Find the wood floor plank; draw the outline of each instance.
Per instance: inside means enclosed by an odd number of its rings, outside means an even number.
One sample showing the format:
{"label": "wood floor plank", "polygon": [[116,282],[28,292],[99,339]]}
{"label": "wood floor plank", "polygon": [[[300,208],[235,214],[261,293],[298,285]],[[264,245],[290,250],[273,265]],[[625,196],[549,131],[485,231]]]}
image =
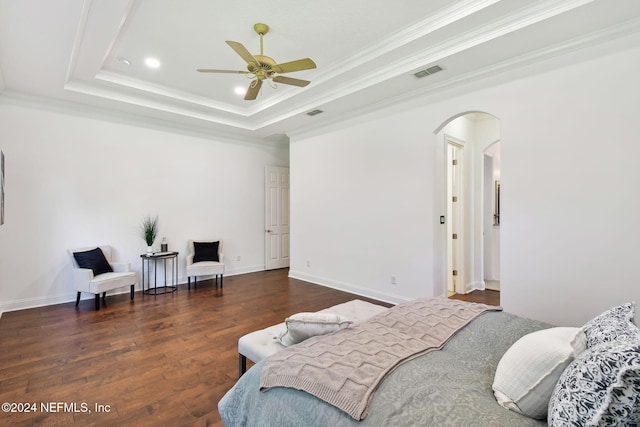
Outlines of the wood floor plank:
{"label": "wood floor plank", "polygon": [[[87,426],[135,426],[183,425],[222,426],[216,404],[237,380],[237,340],[244,334],[282,322],[287,316],[297,312],[318,310],[356,298],[376,302],[370,299],[289,278],[287,269],[226,277],[223,289],[216,288],[212,280],[199,281],[196,289],[180,286],[176,293],[154,296],[137,293],[132,302],[127,294],[108,296],[100,311],[94,311],[94,299],[82,300],[78,308],[72,303],[4,313],[0,319],[0,402],[36,403],[38,411],[31,413],[0,413],[0,425],[34,426],[52,426],[73,424]],[[87,404],[91,412],[44,412],[39,405],[57,401],[68,404]],[[109,411],[95,412],[95,404],[108,405]]]}
{"label": "wood floor plank", "polygon": [[498,306],[500,305],[500,291],[490,290],[475,290],[467,294],[455,294],[450,297],[452,299],[456,299],[464,301],[474,302]]}

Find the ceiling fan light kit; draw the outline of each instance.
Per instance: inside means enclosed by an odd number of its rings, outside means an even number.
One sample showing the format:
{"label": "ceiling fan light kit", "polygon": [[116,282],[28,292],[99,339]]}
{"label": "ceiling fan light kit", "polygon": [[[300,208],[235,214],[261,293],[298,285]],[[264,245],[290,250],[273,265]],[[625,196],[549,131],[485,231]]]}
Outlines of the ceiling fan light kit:
{"label": "ceiling fan light kit", "polygon": [[273,88],[277,87],[276,83],[280,83],[294,86],[303,87],[308,85],[310,81],[279,75],[282,74],[316,68],[314,61],[309,58],[305,58],[283,63],[278,63],[270,57],[264,55],[263,48],[263,36],[268,33],[269,29],[268,25],[261,23],[256,23],[253,28],[256,33],[260,36],[260,55],[252,55],[241,43],[233,41],[225,41],[247,64],[247,71],[237,70],[201,69],[197,69],[198,72],[209,73],[224,73],[243,74],[253,79],[249,86],[244,99],[247,100],[255,100],[261,88],[263,81],[267,81]]}

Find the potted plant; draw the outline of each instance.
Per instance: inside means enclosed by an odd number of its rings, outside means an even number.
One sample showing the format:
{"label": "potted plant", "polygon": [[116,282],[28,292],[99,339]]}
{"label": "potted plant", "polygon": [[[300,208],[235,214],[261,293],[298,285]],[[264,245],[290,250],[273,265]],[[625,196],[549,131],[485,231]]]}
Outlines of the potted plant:
{"label": "potted plant", "polygon": [[141,224],[141,230],[143,238],[147,244],[147,253],[152,253],[153,251],[152,246],[157,236],[158,232],[158,217],[145,216]]}

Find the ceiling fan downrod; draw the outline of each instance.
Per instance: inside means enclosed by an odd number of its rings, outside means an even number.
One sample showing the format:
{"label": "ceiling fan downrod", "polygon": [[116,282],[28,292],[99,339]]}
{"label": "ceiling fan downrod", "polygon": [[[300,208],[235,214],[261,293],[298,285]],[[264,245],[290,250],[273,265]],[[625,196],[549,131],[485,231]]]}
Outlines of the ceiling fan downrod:
{"label": "ceiling fan downrod", "polygon": [[263,56],[263,36],[268,33],[269,29],[268,25],[263,23],[256,23],[253,28],[256,33],[260,36],[260,55]]}

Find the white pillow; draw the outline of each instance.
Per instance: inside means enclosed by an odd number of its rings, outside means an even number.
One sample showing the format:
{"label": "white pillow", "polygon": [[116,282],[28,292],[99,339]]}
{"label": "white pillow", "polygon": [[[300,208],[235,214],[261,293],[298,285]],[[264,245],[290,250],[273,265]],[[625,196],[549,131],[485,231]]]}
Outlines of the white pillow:
{"label": "white pillow", "polygon": [[288,346],[296,344],[312,336],[327,334],[341,329],[348,328],[353,322],[340,315],[331,313],[315,313],[303,312],[288,317],[285,321],[286,329],[281,332],[278,338],[284,346]]}
{"label": "white pillow", "polygon": [[586,347],[586,338],[582,328],[568,327],[556,327],[531,333],[522,337],[512,345],[502,357],[497,367],[493,385],[494,394],[499,404],[504,407],[535,419],[542,419],[546,417],[550,398],[555,386],[563,371]]}

